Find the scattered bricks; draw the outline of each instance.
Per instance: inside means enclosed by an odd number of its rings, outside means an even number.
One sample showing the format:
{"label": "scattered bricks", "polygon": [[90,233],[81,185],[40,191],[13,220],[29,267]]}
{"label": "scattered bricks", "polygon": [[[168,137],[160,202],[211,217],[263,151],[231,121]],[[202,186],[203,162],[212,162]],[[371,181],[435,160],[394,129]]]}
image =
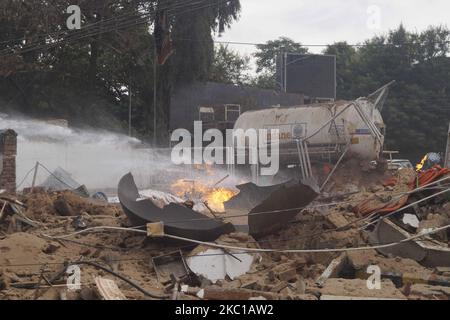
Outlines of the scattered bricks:
{"label": "scattered bricks", "polygon": [[268,280],[271,282],[275,281],[276,280],[276,276],[274,271],[272,270],[270,270],[267,275]]}
{"label": "scattered bricks", "polygon": [[16,190],[16,164],[17,142],[17,134],[12,130],[0,130],[0,189],[4,189],[8,192],[14,194]]}
{"label": "scattered bricks", "polygon": [[270,291],[275,293],[279,293],[279,292],[287,287],[288,287],[288,283],[285,281],[281,281],[283,282],[280,282],[274,286],[272,287]]}
{"label": "scattered bricks", "polygon": [[11,280],[9,278],[6,274],[1,274],[0,277],[0,290],[8,290],[10,288]]}
{"label": "scattered bricks", "polygon": [[59,197],[55,200],[53,205],[55,210],[62,216],[72,216],[74,215],[72,210],[70,206],[63,197],[59,196],[57,196]]}
{"label": "scattered bricks", "polygon": [[330,278],[325,282],[324,287],[318,290],[321,295],[331,296],[348,297],[380,298],[383,299],[407,299],[400,290],[396,288],[390,280],[381,280],[381,290],[372,290],[367,287],[367,281],[360,279],[352,279]]}
{"label": "scattered bricks", "polygon": [[89,256],[92,252],[90,248],[85,248],[81,250],[79,254],[82,256]]}
{"label": "scattered bricks", "polygon": [[409,288],[409,292],[408,299],[430,299],[437,300],[435,299],[448,300],[450,297],[450,287],[438,286],[433,286],[425,284],[414,284]]}
{"label": "scattered bricks", "polygon": [[295,261],[291,262],[291,265],[294,269],[295,267],[297,271],[301,271],[307,264],[307,259],[304,257],[297,257]]}
{"label": "scattered bricks", "polygon": [[258,281],[256,280],[248,280],[250,281],[246,281],[241,284],[241,288],[253,290],[257,290],[258,288]]}
{"label": "scattered bricks", "polygon": [[337,212],[333,212],[327,215],[326,216],[326,220],[335,228],[342,228],[348,225],[349,222],[348,221],[344,216],[343,214]]}
{"label": "scattered bricks", "polygon": [[288,287],[283,288],[280,292],[280,294],[284,296],[291,297],[294,295],[293,291]]}
{"label": "scattered bricks", "polygon": [[369,191],[373,193],[376,193],[383,190],[383,187],[379,185],[373,185],[369,187],[368,190]]}
{"label": "scattered bricks", "polygon": [[284,271],[279,274],[278,273],[278,278],[282,281],[292,282],[293,281],[297,280],[297,273],[295,268],[291,268],[289,269]]}
{"label": "scattered bricks", "polygon": [[306,290],[306,284],[303,278],[300,277],[294,284],[290,284],[290,287],[294,289],[296,294],[305,294]]}
{"label": "scattered bricks", "polygon": [[44,187],[37,187],[35,186],[34,188],[28,187],[24,188],[22,191],[23,194],[25,195],[33,193],[34,194],[44,194],[46,192]]}
{"label": "scattered bricks", "polygon": [[203,298],[207,300],[248,300],[251,298],[259,297],[263,297],[270,300],[278,300],[282,297],[276,294],[268,292],[257,291],[245,289],[226,289],[214,286],[211,286],[204,289],[202,293]]}
{"label": "scattered bricks", "polygon": [[52,242],[45,246],[42,251],[47,254],[52,254],[58,250],[61,246],[58,243]]}
{"label": "scattered bricks", "polygon": [[297,280],[297,271],[295,267],[292,267],[291,263],[286,263],[278,265],[271,270],[268,275],[269,279],[276,277],[281,281],[283,281],[292,282]]}

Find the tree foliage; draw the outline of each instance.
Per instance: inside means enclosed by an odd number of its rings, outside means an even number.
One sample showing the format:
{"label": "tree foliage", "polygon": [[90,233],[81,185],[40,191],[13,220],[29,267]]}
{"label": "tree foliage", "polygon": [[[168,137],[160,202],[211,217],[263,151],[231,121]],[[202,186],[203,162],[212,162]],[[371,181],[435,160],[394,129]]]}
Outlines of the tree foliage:
{"label": "tree foliage", "polygon": [[[133,117],[132,121],[135,131],[143,137],[147,137],[153,132],[153,92],[155,75],[157,82],[157,122],[159,132],[168,133],[170,97],[173,87],[188,82],[208,79],[214,55],[213,32],[223,32],[240,14],[240,0],[219,1],[212,0],[77,0],[82,12],[82,29],[78,31],[68,31],[66,25],[66,8],[74,2],[67,0],[1,0],[0,7],[0,108],[21,112],[29,116],[48,117],[63,117],[78,125],[82,124],[122,128],[126,128],[128,119],[129,87],[132,93]],[[166,64],[157,68],[157,75],[154,74],[154,48],[152,31],[156,9],[165,10],[168,15],[175,51]]]}
{"label": "tree foliage", "polygon": [[308,53],[308,48],[302,47],[301,43],[298,43],[286,37],[281,37],[277,39],[269,41],[264,44],[257,45],[257,50],[254,56],[256,60],[256,69],[257,75],[251,81],[251,85],[268,89],[280,89],[280,84],[277,83],[276,72],[277,61],[280,57],[281,54],[288,53],[296,53],[303,54]]}
{"label": "tree foliage", "polygon": [[248,83],[249,79],[248,71],[250,70],[250,57],[246,56],[241,56],[238,52],[234,51],[223,45],[220,45],[215,48],[214,57],[209,76],[209,79],[212,81],[231,84],[235,84],[240,85]]}
{"label": "tree foliage", "polygon": [[445,151],[446,134],[450,120],[450,93],[449,89],[450,71],[449,45],[450,37],[450,31],[443,26],[431,27],[422,32],[409,32],[401,25],[396,29],[391,31],[387,34],[378,36],[366,41],[363,46],[358,48],[352,47],[345,43],[338,43],[330,46],[323,52],[337,55],[337,91],[339,99],[352,99],[366,95],[392,80],[396,80],[390,91],[389,97],[383,110],[383,116],[387,126],[387,148],[401,151],[403,155],[416,160],[429,151]]}
{"label": "tree foliage", "polygon": [[[337,99],[352,100],[369,94],[392,80],[396,80],[390,91],[389,97],[382,112],[387,127],[386,148],[400,151],[406,157],[416,160],[429,151],[445,151],[446,134],[450,120],[450,48],[450,32],[446,27],[440,26],[431,27],[421,32],[409,32],[402,25],[384,35],[379,35],[367,40],[359,46],[353,46],[343,42],[337,42],[326,47],[323,53],[336,55],[337,71]],[[257,75],[252,81],[253,85],[269,88],[278,88],[275,79],[277,54],[284,50],[288,52],[307,53],[305,48],[289,39],[281,38],[259,46],[255,55],[257,66]]]}

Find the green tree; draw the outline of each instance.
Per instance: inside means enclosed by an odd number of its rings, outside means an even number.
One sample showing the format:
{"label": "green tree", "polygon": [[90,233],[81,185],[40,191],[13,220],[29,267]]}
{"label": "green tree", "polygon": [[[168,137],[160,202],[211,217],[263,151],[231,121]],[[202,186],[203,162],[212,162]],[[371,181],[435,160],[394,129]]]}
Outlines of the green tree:
{"label": "green tree", "polygon": [[[211,0],[111,0],[78,0],[82,15],[82,30],[69,32],[66,27],[66,8],[73,3],[69,0],[29,0],[25,1],[5,0],[0,3],[0,82],[0,100],[6,101],[0,108],[13,108],[17,111],[24,112],[31,116],[50,117],[65,117],[76,125],[113,126],[126,127],[128,116],[128,87],[132,88],[133,122],[138,133],[146,137],[156,129],[150,126],[156,116],[160,141],[166,138],[169,126],[169,116],[170,98],[172,87],[193,81],[208,79],[214,55],[212,32],[223,32],[240,14],[240,0],[221,1]],[[155,59],[152,30],[157,9],[165,9],[169,19],[175,52],[166,64],[157,68],[157,114],[153,114],[154,63]]]}
{"label": "green tree", "polygon": [[449,44],[449,30],[442,26],[432,27],[420,33],[408,31],[402,25],[384,35],[380,35],[368,40],[359,48],[351,48],[343,44],[337,44],[328,47],[325,52],[337,55],[338,98],[352,99],[362,96],[366,96],[374,90],[392,80],[396,80],[395,85],[391,88],[389,97],[383,110],[383,117],[387,127],[386,148],[400,150],[404,156],[416,160],[429,151],[444,151],[446,132],[450,118],[450,95],[447,88],[450,77]]}
{"label": "green tree", "polygon": [[284,53],[296,53],[303,54],[308,53],[308,48],[302,47],[301,43],[298,43],[286,37],[281,37],[277,39],[269,41],[265,44],[257,45],[257,52],[253,55],[256,59],[256,67],[257,76],[252,80],[252,84],[255,86],[272,89],[279,89],[280,87],[276,80],[276,73],[277,59],[279,59],[280,55]]}
{"label": "green tree", "polygon": [[335,55],[336,57],[336,71],[337,93],[337,99],[352,99],[352,88],[354,85],[354,72],[353,67],[357,61],[357,52],[355,48],[349,45],[345,42],[338,42],[328,46],[324,51],[324,54]]}
{"label": "green tree", "polygon": [[247,84],[249,79],[248,71],[250,70],[250,58],[247,56],[241,56],[238,52],[234,51],[223,45],[220,45],[215,48],[214,57],[209,76],[211,81],[233,84]]}

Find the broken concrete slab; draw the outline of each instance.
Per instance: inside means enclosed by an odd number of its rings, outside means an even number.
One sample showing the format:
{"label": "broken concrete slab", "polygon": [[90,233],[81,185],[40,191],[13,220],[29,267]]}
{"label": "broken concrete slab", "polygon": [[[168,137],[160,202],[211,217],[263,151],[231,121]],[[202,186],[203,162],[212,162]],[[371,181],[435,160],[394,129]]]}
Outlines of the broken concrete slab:
{"label": "broken concrete slab", "polygon": [[124,294],[122,293],[114,280],[112,280],[100,277],[95,277],[95,282],[98,293],[103,300],[127,300]]}
{"label": "broken concrete slab", "polygon": [[367,280],[355,279],[330,278],[325,282],[323,287],[317,290],[322,295],[349,297],[357,298],[360,297],[386,299],[405,299],[405,297],[400,290],[396,288],[391,280],[381,280],[381,289],[374,289],[372,290],[367,287]]}
{"label": "broken concrete slab", "polygon": [[346,253],[349,268],[352,268],[355,273],[359,277],[365,273],[364,279],[370,275],[366,273],[368,266],[374,265],[378,266],[382,273],[389,273],[406,274],[404,273],[415,274],[423,278],[430,277],[433,273],[433,271],[424,267],[416,261],[411,259],[396,257],[389,258],[380,254],[375,250],[369,250],[365,251],[352,251]]}
{"label": "broken concrete slab", "polygon": [[340,256],[332,260],[331,262],[325,270],[321,275],[316,281],[316,285],[319,287],[323,287],[325,283],[329,278],[338,277],[340,273],[344,267],[347,262],[347,258],[345,254],[341,254]]}
{"label": "broken concrete slab", "polygon": [[219,280],[224,280],[227,276],[232,280],[249,271],[254,260],[254,255],[235,250],[229,252],[225,252],[221,249],[208,249],[204,251],[197,252],[186,259],[187,264],[192,271],[196,274],[204,277],[215,283]]}
{"label": "broken concrete slab", "polygon": [[440,286],[434,286],[426,284],[414,284],[409,288],[409,292],[408,299],[430,299],[435,300],[437,299],[442,300],[446,300],[450,299],[450,287]]}

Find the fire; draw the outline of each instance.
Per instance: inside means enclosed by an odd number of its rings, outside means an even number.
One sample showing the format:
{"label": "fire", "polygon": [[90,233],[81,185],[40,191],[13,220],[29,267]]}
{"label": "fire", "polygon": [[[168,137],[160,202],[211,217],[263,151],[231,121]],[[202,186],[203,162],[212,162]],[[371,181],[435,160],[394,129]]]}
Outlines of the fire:
{"label": "fire", "polygon": [[233,191],[234,190],[223,188],[216,188],[218,189],[214,189],[204,197],[204,199],[212,210],[216,212],[225,212],[224,203],[230,199],[237,193]]}
{"label": "fire", "polygon": [[199,181],[181,179],[176,181],[171,187],[171,191],[176,195],[183,198],[194,200],[200,200],[207,203],[210,209],[216,212],[225,212],[224,203],[237,194],[237,191],[229,188],[219,187],[215,188],[210,186],[209,185]]}
{"label": "fire", "polygon": [[422,170],[423,166],[424,166],[426,161],[428,158],[428,154],[426,155],[422,158],[421,162],[416,165],[416,171],[418,172]]}

